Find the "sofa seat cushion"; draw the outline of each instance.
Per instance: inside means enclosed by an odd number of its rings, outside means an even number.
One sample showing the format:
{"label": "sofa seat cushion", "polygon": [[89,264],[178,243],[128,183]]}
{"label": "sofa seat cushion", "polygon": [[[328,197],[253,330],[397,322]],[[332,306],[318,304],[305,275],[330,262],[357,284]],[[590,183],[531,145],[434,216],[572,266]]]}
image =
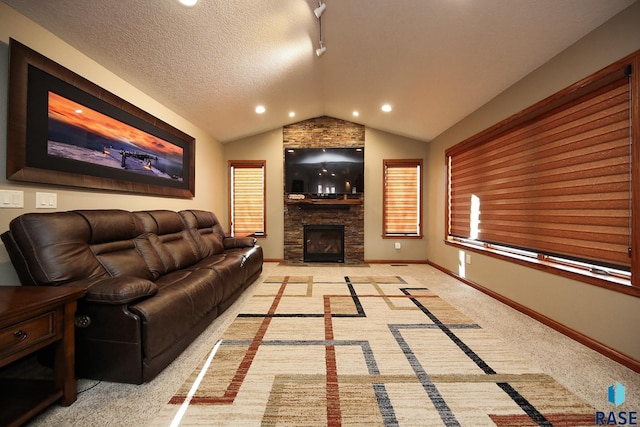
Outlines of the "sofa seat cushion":
{"label": "sofa seat cushion", "polygon": [[223,282],[224,298],[226,300],[239,289],[243,287],[245,283],[247,275],[247,272],[243,265],[244,259],[241,257],[230,255],[225,255],[224,259],[220,262],[212,266],[213,270],[217,273]]}
{"label": "sofa seat cushion", "polygon": [[222,292],[222,300],[224,301],[238,289],[242,287],[245,281],[246,274],[242,265],[242,259],[235,256],[229,256],[225,254],[208,256],[190,268],[199,269],[205,268],[214,272],[220,278],[220,289]]}
{"label": "sofa seat cushion", "polygon": [[196,264],[189,268],[194,269],[206,268],[213,269],[214,266],[224,261],[227,256],[224,253],[208,256],[202,259]]}
{"label": "sofa seat cushion", "polygon": [[179,340],[206,315],[215,309],[222,299],[222,287],[220,279],[216,273],[210,269],[204,268],[195,270],[178,271],[162,276],[155,283],[158,288],[157,293],[152,297],[130,306],[130,311],[140,316],[142,323],[142,334],[143,352],[146,359],[152,359],[171,347],[175,342]]}

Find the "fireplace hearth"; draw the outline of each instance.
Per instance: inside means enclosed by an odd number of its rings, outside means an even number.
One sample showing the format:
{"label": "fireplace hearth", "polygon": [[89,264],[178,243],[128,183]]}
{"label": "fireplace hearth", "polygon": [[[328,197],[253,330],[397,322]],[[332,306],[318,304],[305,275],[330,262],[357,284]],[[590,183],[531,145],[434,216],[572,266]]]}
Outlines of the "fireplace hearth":
{"label": "fireplace hearth", "polygon": [[344,263],[344,225],[304,225],[304,249],[303,254],[304,262],[329,262]]}

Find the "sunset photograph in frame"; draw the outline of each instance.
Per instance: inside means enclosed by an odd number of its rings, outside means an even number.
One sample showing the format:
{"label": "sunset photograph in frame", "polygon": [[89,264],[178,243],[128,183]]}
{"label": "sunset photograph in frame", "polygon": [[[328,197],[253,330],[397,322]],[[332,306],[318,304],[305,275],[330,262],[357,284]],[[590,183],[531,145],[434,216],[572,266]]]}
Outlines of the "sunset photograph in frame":
{"label": "sunset photograph in frame", "polygon": [[[130,193],[192,199],[195,195],[195,138],[185,133],[11,38],[10,43],[7,150],[7,179],[11,180]],[[86,116],[81,121],[78,116]]]}

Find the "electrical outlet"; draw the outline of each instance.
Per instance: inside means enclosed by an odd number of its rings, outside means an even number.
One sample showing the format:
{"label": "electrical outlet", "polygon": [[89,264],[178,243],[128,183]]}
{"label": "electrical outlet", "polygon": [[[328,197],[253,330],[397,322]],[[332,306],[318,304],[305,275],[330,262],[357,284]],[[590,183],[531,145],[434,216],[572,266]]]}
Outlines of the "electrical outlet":
{"label": "electrical outlet", "polygon": [[466,259],[465,257],[466,263],[466,264],[470,265],[471,263],[471,256],[470,254],[466,254]]}
{"label": "electrical outlet", "polygon": [[399,242],[395,242],[394,246],[396,250],[402,249],[401,248],[401,243]]}

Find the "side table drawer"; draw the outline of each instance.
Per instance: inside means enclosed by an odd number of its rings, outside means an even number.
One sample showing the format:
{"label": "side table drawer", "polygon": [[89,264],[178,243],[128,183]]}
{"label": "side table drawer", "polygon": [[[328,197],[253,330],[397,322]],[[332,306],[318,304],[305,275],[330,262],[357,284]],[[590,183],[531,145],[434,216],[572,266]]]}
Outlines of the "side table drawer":
{"label": "side table drawer", "polygon": [[32,346],[40,342],[48,340],[55,337],[57,333],[55,325],[56,311],[52,311],[47,313],[13,325],[0,330],[0,357],[4,357]]}

